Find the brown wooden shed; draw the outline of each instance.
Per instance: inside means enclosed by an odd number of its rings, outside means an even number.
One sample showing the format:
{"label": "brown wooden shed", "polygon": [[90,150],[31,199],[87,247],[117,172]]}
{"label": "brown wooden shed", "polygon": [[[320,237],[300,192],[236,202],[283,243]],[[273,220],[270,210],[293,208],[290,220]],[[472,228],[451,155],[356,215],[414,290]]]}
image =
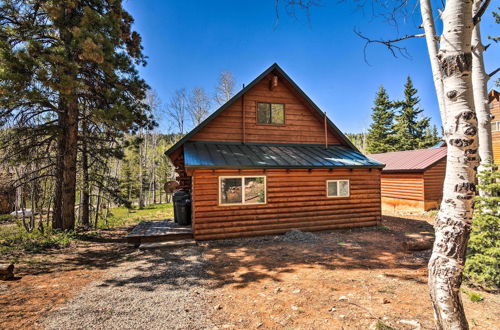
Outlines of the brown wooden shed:
{"label": "brown wooden shed", "polygon": [[166,152],[176,168],[181,188],[191,193],[192,207],[192,225],[195,239],[201,240],[283,233],[293,228],[309,231],[377,225],[381,219],[380,172],[383,164],[369,159],[360,153],[342,133],[276,63],[264,72]]}
{"label": "brown wooden shed", "polygon": [[441,147],[437,148],[384,153],[380,154],[372,154],[367,156],[387,165],[382,171],[381,185],[382,197],[382,205],[384,208],[399,209],[408,209],[427,210],[439,208],[442,197],[443,186],[446,167],[446,157],[447,151],[446,147]]}

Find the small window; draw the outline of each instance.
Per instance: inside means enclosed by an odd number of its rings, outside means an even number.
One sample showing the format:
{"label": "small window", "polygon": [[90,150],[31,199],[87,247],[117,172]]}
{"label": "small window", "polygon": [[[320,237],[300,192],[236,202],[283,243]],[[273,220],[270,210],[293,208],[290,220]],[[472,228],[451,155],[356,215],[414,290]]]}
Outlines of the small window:
{"label": "small window", "polygon": [[266,203],[266,182],[264,176],[246,176],[242,177],[220,177],[219,180],[220,202],[221,205],[241,204],[262,204]]}
{"label": "small window", "polygon": [[262,124],[282,125],[285,123],[284,104],[272,103],[257,103],[257,123]]}
{"label": "small window", "polygon": [[327,183],[327,197],[349,197],[350,193],[349,182],[349,180],[328,180]]}
{"label": "small window", "polygon": [[500,131],[500,121],[495,121],[497,122],[491,122],[491,128],[492,132]]}

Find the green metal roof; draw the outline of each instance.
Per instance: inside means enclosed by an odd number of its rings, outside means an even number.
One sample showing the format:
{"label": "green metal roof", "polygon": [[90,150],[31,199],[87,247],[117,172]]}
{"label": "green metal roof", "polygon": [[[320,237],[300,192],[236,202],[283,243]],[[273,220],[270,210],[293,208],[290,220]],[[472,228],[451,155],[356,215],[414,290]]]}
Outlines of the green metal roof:
{"label": "green metal roof", "polygon": [[256,168],[377,168],[381,168],[385,165],[366,157],[359,152],[342,145],[331,145],[327,148],[323,145],[313,145],[254,143],[245,144],[230,142],[185,142],[184,149],[184,160],[186,168]]}
{"label": "green metal roof", "polygon": [[[277,63],[275,63],[266,70],[218,109],[176,143],[168,149],[165,153],[167,156],[171,154],[191,138],[195,134],[203,128],[225,109],[231,105],[249,90],[269,74],[274,71],[283,77],[311,106],[320,116],[324,116],[324,112],[311,100],[289,76],[285,73]],[[354,150],[360,152],[351,142],[336,126],[328,117],[327,119],[327,123],[330,128],[339,135],[340,139],[347,145]]]}

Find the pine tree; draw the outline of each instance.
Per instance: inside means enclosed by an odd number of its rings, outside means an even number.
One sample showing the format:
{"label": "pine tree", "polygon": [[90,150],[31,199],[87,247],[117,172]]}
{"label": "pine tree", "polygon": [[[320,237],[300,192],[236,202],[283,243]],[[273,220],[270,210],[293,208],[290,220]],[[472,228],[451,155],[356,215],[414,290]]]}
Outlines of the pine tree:
{"label": "pine tree", "polygon": [[418,91],[414,87],[410,77],[408,75],[404,93],[404,100],[396,102],[394,103],[399,109],[398,113],[395,117],[394,132],[395,130],[395,147],[397,151],[406,150],[413,150],[421,148],[424,145],[428,145],[424,142],[428,137],[426,137],[426,131],[430,126],[430,118],[422,116],[423,109],[419,108],[418,105],[421,99],[416,95]]}
{"label": "pine tree", "polygon": [[424,135],[422,139],[419,143],[418,149],[422,149],[431,148],[441,141],[441,137],[439,135],[436,125],[433,125],[432,130],[430,127],[426,127],[425,130]]}
{"label": "pine tree", "polygon": [[476,208],[473,219],[470,239],[468,245],[468,250],[466,262],[464,270],[464,276],[475,285],[479,285],[487,288],[496,289],[500,289],[500,244],[498,238],[500,234],[499,218],[500,214],[500,172],[494,168],[489,166],[479,175],[481,184],[480,189],[484,190],[487,196],[483,197],[476,197]]}
{"label": "pine tree", "polygon": [[[147,106],[142,102],[148,87],[138,75],[135,65],[145,65],[140,36],[131,29],[133,18],[122,8],[121,1],[85,0],[24,1],[7,0],[0,2],[0,61],[2,65],[0,72],[0,123],[13,127],[11,137],[1,142],[10,158],[26,161],[22,156],[31,154],[35,147],[53,153],[52,157],[46,157],[43,168],[55,178],[53,218],[53,228],[73,229],[75,225],[76,176],[80,121],[84,115],[86,121],[100,132],[109,131],[116,133],[134,130],[151,124]],[[18,148],[16,140],[25,143]]]}
{"label": "pine tree", "polygon": [[393,128],[393,121],[394,115],[393,108],[393,104],[390,100],[385,88],[382,85],[377,93],[372,110],[372,123],[369,129],[367,139],[367,153],[382,153],[392,151],[394,151],[393,141],[394,143]]}

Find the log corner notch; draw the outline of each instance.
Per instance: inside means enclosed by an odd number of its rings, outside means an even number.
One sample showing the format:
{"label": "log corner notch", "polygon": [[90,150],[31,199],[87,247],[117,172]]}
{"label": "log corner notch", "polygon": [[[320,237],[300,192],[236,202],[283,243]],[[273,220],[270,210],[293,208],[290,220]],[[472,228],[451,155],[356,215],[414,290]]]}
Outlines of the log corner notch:
{"label": "log corner notch", "polygon": [[0,264],[0,280],[12,280],[14,277],[14,264]]}

